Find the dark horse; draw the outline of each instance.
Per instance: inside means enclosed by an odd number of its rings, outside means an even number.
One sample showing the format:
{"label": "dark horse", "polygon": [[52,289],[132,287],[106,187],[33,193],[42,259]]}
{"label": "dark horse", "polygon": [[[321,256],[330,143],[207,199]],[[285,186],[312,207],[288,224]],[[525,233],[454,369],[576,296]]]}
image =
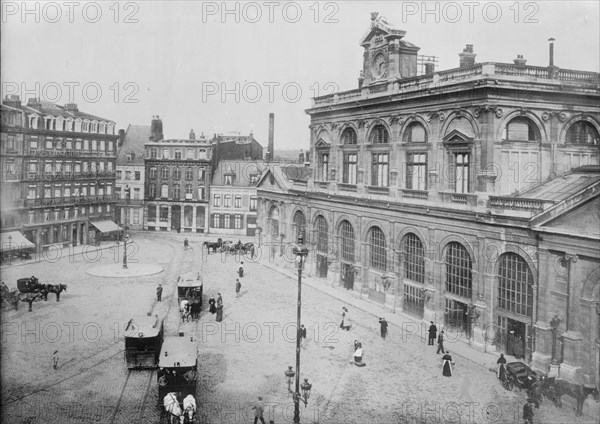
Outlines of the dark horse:
{"label": "dark horse", "polygon": [[67,285],[61,283],[56,285],[50,284],[43,284],[36,292],[40,294],[44,301],[48,301],[48,293],[55,293],[57,302],[61,301],[60,300],[60,293],[63,291],[67,291]]}
{"label": "dark horse", "polygon": [[213,253],[216,253],[218,249],[220,249],[222,245],[222,239],[220,238],[216,241],[218,242],[211,242],[205,241],[203,244],[203,246],[207,248],[208,253],[209,255],[212,248]]}
{"label": "dark horse", "polygon": [[596,402],[600,402],[600,393],[598,387],[587,387],[581,384],[574,384],[564,380],[556,380],[555,389],[555,402],[558,407],[562,408],[561,396],[566,395],[573,397],[577,402],[576,416],[583,416],[583,405],[586,398],[591,394]]}

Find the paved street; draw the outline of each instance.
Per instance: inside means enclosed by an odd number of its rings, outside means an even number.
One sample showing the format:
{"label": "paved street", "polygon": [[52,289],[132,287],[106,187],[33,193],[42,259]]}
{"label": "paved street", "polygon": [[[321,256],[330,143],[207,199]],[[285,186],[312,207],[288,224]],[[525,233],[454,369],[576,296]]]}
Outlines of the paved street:
{"label": "paved street", "polygon": [[[199,337],[199,422],[209,424],[253,423],[252,403],[259,395],[264,397],[267,421],[292,422],[293,406],[283,374],[288,365],[295,365],[296,277],[262,257],[258,262],[246,261],[240,296],[235,297],[236,256],[206,255],[200,247],[206,236],[186,234],[193,248],[184,250],[182,244],[184,235],[144,232],[132,235],[139,249],[131,260],[162,266],[166,271],[144,279],[108,279],[86,275],[86,269],[121,261],[120,253],[105,249],[96,259],[76,256],[54,262],[2,269],[2,279],[12,288],[20,277],[35,275],[43,282],[69,284],[59,303],[51,293],[47,302],[35,302],[31,314],[23,302],[17,311],[2,312],[2,423],[159,423],[155,372],[146,371],[127,372],[123,355],[122,329],[130,316],[151,313],[166,317],[166,334],[175,334],[180,327],[173,292],[178,274],[199,269],[204,275],[205,306],[209,296],[221,292],[225,306],[222,324],[204,309],[200,322],[183,324],[180,330]],[[329,295],[330,289],[317,290],[310,286],[322,283],[307,277],[303,286],[302,320],[308,331],[307,340],[303,342],[301,376],[314,384],[307,407],[301,404],[302,423],[330,424],[375,423],[520,423],[525,393],[504,391],[481,354],[456,346],[461,355],[454,355],[453,344],[448,345],[456,364],[454,377],[442,377],[439,354],[417,335],[403,335],[400,318],[384,314],[391,323],[386,341],[379,336],[379,327],[373,306],[359,307],[361,300],[343,301]],[[545,403],[535,417],[535,423],[597,422],[589,416],[576,418],[566,405],[561,411]],[[359,368],[351,363],[354,339],[363,342],[365,367]],[[342,306],[348,306],[353,325],[349,332],[339,330]],[[158,282],[165,284],[162,303],[155,303],[155,289]],[[52,351],[59,350],[59,370],[52,370]],[[332,290],[342,298],[348,293]],[[594,404],[587,400],[586,411]]]}

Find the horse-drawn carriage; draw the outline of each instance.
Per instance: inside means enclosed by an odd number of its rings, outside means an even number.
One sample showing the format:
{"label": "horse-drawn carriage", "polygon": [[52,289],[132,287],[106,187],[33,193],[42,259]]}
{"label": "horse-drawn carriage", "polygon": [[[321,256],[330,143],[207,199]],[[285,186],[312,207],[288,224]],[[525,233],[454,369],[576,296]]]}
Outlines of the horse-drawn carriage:
{"label": "horse-drawn carriage", "polygon": [[125,356],[127,363],[129,369],[154,368],[158,367],[158,359],[163,339],[163,320],[159,320],[158,315],[153,316],[143,316],[130,319],[125,329]]}
{"label": "horse-drawn carriage", "polygon": [[39,279],[34,276],[27,278],[21,278],[17,280],[17,287],[20,293],[27,294],[35,294],[41,296],[46,302],[48,298],[48,293],[55,293],[56,295],[57,302],[61,301],[60,300],[60,295],[62,291],[67,291],[67,284],[43,284],[39,282]]}
{"label": "horse-drawn carriage", "polygon": [[178,301],[180,305],[182,319],[194,319],[199,318],[202,306],[203,286],[203,281],[199,272],[189,272],[180,276],[177,282],[177,289]]}
{"label": "horse-drawn carriage", "polygon": [[538,379],[538,374],[522,362],[513,362],[503,365],[504,369],[500,371],[500,376],[504,389],[511,390],[515,387],[522,389],[528,390],[532,388],[534,384]]}
{"label": "horse-drawn carriage", "polygon": [[158,403],[163,405],[167,418],[183,422],[193,423],[196,415],[196,401],[195,403],[197,368],[197,344],[192,337],[185,337],[181,332],[179,337],[165,337],[161,350],[159,360],[158,383]]}

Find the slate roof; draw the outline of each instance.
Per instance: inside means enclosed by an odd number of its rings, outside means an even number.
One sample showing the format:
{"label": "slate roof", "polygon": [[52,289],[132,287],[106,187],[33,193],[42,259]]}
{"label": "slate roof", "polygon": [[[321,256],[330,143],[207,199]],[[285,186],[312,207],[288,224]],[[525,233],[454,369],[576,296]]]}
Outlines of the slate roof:
{"label": "slate roof", "polygon": [[[119,148],[116,161],[118,165],[133,164],[140,165],[144,165],[144,144],[147,143],[151,134],[151,126],[147,125],[132,125],[130,124],[127,129],[123,145]],[[135,158],[129,163],[126,158],[128,153],[133,153]]]}
{"label": "slate roof", "polygon": [[[220,161],[215,170],[212,179],[212,186],[224,186],[224,176],[228,174],[233,174],[234,176],[232,187],[255,187],[256,183],[266,167],[265,162],[261,161],[225,160],[227,161]],[[251,175],[256,175],[256,182],[251,184],[250,177]]]}
{"label": "slate roof", "polygon": [[19,108],[28,114],[35,113],[41,116],[50,115],[57,116],[61,116],[65,118],[70,118],[77,119],[77,118],[93,120],[109,122],[115,122],[109,119],[100,117],[79,111],[67,110],[67,106],[61,106],[41,99],[38,104],[30,103],[21,105]]}

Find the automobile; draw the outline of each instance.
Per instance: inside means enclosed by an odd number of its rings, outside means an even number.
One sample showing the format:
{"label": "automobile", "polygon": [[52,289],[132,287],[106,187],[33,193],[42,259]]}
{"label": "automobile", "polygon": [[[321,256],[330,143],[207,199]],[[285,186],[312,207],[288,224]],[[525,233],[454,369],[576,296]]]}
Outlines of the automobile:
{"label": "automobile", "polygon": [[528,366],[522,362],[511,362],[504,365],[506,371],[503,373],[502,382],[504,389],[511,390],[515,387],[519,388],[520,390],[525,389],[527,390],[531,388],[534,383],[539,379],[539,375]]}

